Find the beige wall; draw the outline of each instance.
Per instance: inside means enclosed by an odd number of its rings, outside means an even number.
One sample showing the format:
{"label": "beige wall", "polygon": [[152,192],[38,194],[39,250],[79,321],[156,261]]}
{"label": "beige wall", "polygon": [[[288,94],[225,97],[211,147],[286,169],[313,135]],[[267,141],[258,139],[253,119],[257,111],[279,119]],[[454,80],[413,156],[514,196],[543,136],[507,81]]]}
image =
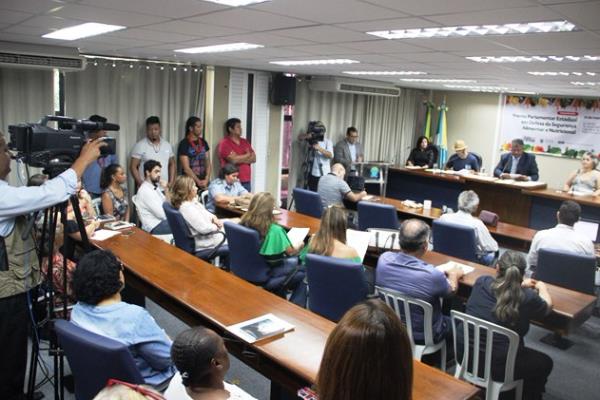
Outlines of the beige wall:
{"label": "beige wall", "polygon": [[[463,92],[443,92],[435,91],[432,99],[436,105],[441,104],[445,96],[448,109],[447,118],[449,154],[453,153],[452,144],[459,139],[465,140],[471,151],[479,153],[483,159],[483,166],[488,173],[492,173],[494,168],[500,157],[498,142],[498,131],[500,103],[498,94]],[[579,161],[543,155],[536,155],[537,162],[540,172],[540,180],[547,183],[550,188],[561,188],[570,173],[579,167]],[[434,133],[437,127],[437,113],[435,114],[433,127]]]}
{"label": "beige wall", "polygon": [[269,115],[270,115],[268,138],[267,169],[266,184],[266,190],[274,195],[278,203],[280,199],[281,162],[282,143],[283,131],[283,107],[281,106],[270,105]]}

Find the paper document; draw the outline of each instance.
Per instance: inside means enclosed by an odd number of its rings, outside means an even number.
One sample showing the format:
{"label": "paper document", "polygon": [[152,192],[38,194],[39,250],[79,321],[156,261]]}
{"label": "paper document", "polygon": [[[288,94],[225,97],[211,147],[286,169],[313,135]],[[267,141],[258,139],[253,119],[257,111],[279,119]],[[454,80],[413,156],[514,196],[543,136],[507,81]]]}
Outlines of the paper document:
{"label": "paper document", "polygon": [[425,169],[428,167],[424,166],[416,166],[412,165],[414,166],[407,166],[404,168],[414,170]]}
{"label": "paper document", "polygon": [[105,240],[112,237],[120,234],[122,232],[110,230],[101,229],[96,231],[95,231],[91,237],[92,240],[101,241]]}
{"label": "paper document", "polygon": [[302,243],[308,234],[309,232],[309,228],[297,228],[295,227],[290,229],[287,233],[287,235],[291,243],[295,246],[300,243]]}
{"label": "paper document", "polygon": [[496,183],[503,184],[514,184],[516,181],[512,179],[500,179],[496,181]]}
{"label": "paper document", "polygon": [[370,232],[366,232],[349,229],[347,229],[346,234],[346,244],[356,250],[362,261],[364,258],[369,245],[371,236]]}
{"label": "paper document", "polygon": [[475,270],[474,269],[474,268],[470,266],[452,261],[449,261],[449,262],[439,265],[436,267],[439,271],[445,272],[454,268],[457,267],[461,269],[465,275]]}
{"label": "paper document", "polygon": [[517,181],[519,182],[515,182],[515,185],[523,187],[534,187],[541,186],[545,185],[545,183],[537,181]]}
{"label": "paper document", "polygon": [[253,343],[259,340],[285,333],[294,329],[294,326],[272,314],[265,314],[265,315],[227,327],[228,330],[248,343]]}
{"label": "paper document", "polygon": [[396,250],[400,250],[398,235],[398,231],[394,230],[378,229],[369,228],[370,237],[369,244],[371,247],[375,247],[379,249]]}
{"label": "paper document", "polygon": [[374,199],[374,196],[372,195],[366,195],[362,200],[368,201]]}

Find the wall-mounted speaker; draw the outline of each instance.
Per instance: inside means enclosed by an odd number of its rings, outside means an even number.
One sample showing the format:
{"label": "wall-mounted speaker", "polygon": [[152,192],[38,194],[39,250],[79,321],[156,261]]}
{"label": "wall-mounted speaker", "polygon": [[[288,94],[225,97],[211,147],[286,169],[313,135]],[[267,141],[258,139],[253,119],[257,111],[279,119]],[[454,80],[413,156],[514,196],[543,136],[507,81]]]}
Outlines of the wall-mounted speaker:
{"label": "wall-mounted speaker", "polygon": [[287,76],[282,73],[273,74],[271,93],[270,100],[273,105],[295,105],[296,85],[296,78],[293,76]]}

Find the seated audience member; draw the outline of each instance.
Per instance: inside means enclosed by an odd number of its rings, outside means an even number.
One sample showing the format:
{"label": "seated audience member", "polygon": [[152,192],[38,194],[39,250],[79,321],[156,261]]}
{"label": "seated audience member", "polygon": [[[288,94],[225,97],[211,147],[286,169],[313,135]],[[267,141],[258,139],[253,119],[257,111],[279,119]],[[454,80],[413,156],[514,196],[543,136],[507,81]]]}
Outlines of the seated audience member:
{"label": "seated audience member", "polygon": [[211,173],[210,150],[207,142],[202,136],[202,123],[199,117],[192,116],[187,119],[185,126],[186,131],[185,136],[179,143],[177,152],[181,169],[181,174],[185,174],[193,179],[200,190],[205,190],[208,186]]}
{"label": "seated audience member", "polygon": [[113,216],[116,220],[125,221],[129,221],[130,207],[129,209],[127,189],[122,186],[127,184],[125,183],[127,178],[124,169],[118,164],[112,164],[104,168],[101,181],[101,187],[103,191],[102,196],[102,204],[103,214]]}
{"label": "seated audience member", "polygon": [[219,177],[211,182],[208,189],[208,198],[206,208],[213,213],[215,212],[216,203],[226,205],[242,197],[249,199],[251,195],[241,184],[238,179],[239,175],[238,167],[234,164],[228,163],[219,171]]}
{"label": "seated audience member", "polygon": [[317,377],[318,400],[410,400],[412,396],[413,374],[413,364],[411,346],[405,327],[389,306],[376,298],[359,304],[347,311],[328,337]]}
{"label": "seated audience member", "polygon": [[165,399],[159,392],[154,390],[149,386],[145,385],[133,384],[113,379],[109,379],[107,386],[96,395],[93,400],[163,400]]}
{"label": "seated audience member", "polygon": [[570,192],[577,192],[583,194],[590,194],[596,196],[600,196],[600,172],[596,169],[598,165],[598,158],[593,152],[586,152],[582,157],[581,164],[581,168],[571,174],[564,186],[564,190]]}
{"label": "seated audience member", "polygon": [[302,242],[294,244],[290,241],[284,228],[276,223],[273,216],[273,210],[275,206],[275,200],[271,194],[266,192],[262,192],[254,195],[250,203],[248,211],[242,216],[240,224],[258,231],[262,243],[259,253],[271,267],[271,279],[275,279],[284,276],[291,277],[287,288],[293,290],[291,301],[299,305],[305,305],[306,288],[302,281],[305,275],[303,268],[294,267],[284,264],[284,259],[289,256],[297,255],[304,245]]}
{"label": "seated audience member", "polygon": [[500,160],[494,171],[494,176],[504,179],[508,179],[510,178],[523,181],[537,181],[539,178],[538,167],[536,162],[535,155],[525,152],[524,151],[524,142],[520,139],[514,139],[511,143],[511,149],[510,153],[502,155]]}
{"label": "seated audience member", "polygon": [[339,258],[348,259],[360,263],[363,261],[355,249],[346,244],[347,218],[347,214],[344,208],[335,205],[330,207],[326,208],[322,216],[319,230],[311,239],[308,245],[301,251],[300,258],[304,264],[307,253],[317,254]]}
{"label": "seated audience member", "polygon": [[558,224],[553,228],[538,231],[533,238],[527,258],[529,266],[528,273],[534,273],[537,266],[538,257],[538,253],[541,248],[552,250],[572,252],[581,255],[595,255],[594,243],[586,236],[574,230],[573,226],[579,220],[581,212],[581,208],[578,203],[571,201],[565,201],[561,205],[557,214]]}
{"label": "seated audience member", "polygon": [[[507,251],[500,258],[496,266],[496,276],[481,276],[476,281],[466,305],[466,313],[513,330],[520,336],[520,340],[515,363],[514,380],[524,380],[523,399],[529,400],[541,399],[547,379],[553,368],[552,359],[547,355],[531,348],[525,347],[523,338],[528,332],[531,318],[539,320],[547,315],[552,307],[552,300],[544,282],[524,278],[526,263],[524,256],[516,252]],[[495,336],[492,349],[492,364],[491,373],[494,380],[503,381],[508,347],[507,341],[502,337]],[[462,341],[463,337],[462,332],[456,336],[459,346],[463,346]],[[483,367],[482,359],[480,355],[480,366]]]}
{"label": "seated audience member", "polygon": [[171,381],[165,395],[166,400],[179,400],[224,399],[257,400],[236,386],[223,381],[230,366],[229,354],[222,338],[213,331],[203,327],[196,327],[185,330],[176,336],[171,349],[171,356],[178,371]]}
{"label": "seated audience member", "polygon": [[167,182],[161,179],[162,168],[160,162],[153,160],[149,160],[145,162],[143,167],[145,179],[141,186],[140,186],[136,195],[136,204],[142,225],[142,229],[154,235],[164,235],[172,233],[162,205],[165,201],[169,201],[169,193],[167,187]]}
{"label": "seated audience member", "polygon": [[[96,212],[94,208],[90,194],[83,188],[81,180],[78,180],[76,190],[77,199],[79,203],[79,208],[82,216],[84,220],[91,220],[97,218]],[[67,207],[67,219],[75,219],[75,215],[72,206],[71,202],[69,200]]]}
{"label": "seated audience member", "polygon": [[432,168],[435,162],[436,162],[433,150],[429,147],[429,141],[426,136],[422,136],[417,139],[416,147],[412,149],[409,156],[406,164],[409,166],[424,166],[430,168]]}
{"label": "seated audience member", "polygon": [[358,202],[367,195],[366,190],[359,193],[353,193],[347,182],[343,180],[346,171],[342,164],[336,163],[331,168],[331,172],[320,178],[317,191],[321,198],[323,208],[336,204],[343,204],[343,200],[346,198],[351,201]]}
{"label": "seated audience member", "polygon": [[477,258],[482,264],[489,265],[493,262],[495,256],[499,249],[497,242],[493,238],[485,225],[480,219],[473,216],[479,206],[479,197],[474,191],[468,190],[461,193],[458,198],[458,211],[455,213],[442,215],[439,220],[464,226],[473,228],[475,232],[477,247]]}
{"label": "seated audience member", "polygon": [[457,140],[454,144],[454,149],[455,153],[450,157],[445,166],[445,169],[451,169],[455,171],[468,170],[478,172],[481,167],[478,160],[476,156],[468,152],[468,148],[463,140]]}
{"label": "seated audience member", "polygon": [[120,293],[125,285],[122,264],[111,252],[103,250],[96,250],[87,254],[80,260],[74,273],[73,288],[78,302],[72,310],[71,321],[77,326],[100,335],[117,340],[128,345],[138,368],[146,383],[158,387],[165,385],[171,378],[175,371],[170,355],[171,341],[149,313],[144,308],[121,301]]}
{"label": "seated audience member", "polygon": [[197,251],[215,248],[222,242],[223,236],[221,232],[224,224],[214,215],[208,211],[198,200],[197,193],[198,189],[193,179],[187,176],[183,175],[177,177],[171,189],[170,199],[172,206],[180,211],[195,240],[195,250]]}
{"label": "seated audience member", "polygon": [[[451,327],[450,318],[442,315],[440,299],[448,297],[455,293],[458,287],[458,281],[463,275],[461,268],[455,268],[444,273],[420,259],[426,252],[428,247],[430,232],[429,226],[419,219],[409,219],[402,223],[399,231],[401,252],[386,252],[381,255],[378,261],[376,271],[376,285],[398,291],[412,297],[426,301],[433,306],[432,330],[436,343],[451,335]],[[412,313],[413,337],[417,343],[424,343],[423,315],[421,308]]]}

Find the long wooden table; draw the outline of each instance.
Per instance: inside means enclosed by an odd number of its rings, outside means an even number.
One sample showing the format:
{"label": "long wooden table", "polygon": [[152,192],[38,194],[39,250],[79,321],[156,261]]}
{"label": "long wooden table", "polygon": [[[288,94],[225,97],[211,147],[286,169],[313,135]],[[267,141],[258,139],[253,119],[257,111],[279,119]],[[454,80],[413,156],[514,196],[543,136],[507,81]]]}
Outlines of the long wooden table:
{"label": "long wooden table", "polygon": [[[240,359],[266,376],[294,393],[299,388],[314,383],[327,338],[334,327],[334,323],[215,267],[134,227],[129,234],[119,235],[101,242],[93,242],[97,247],[110,250],[122,261],[125,267],[126,284],[135,288],[190,325],[202,324],[211,328],[227,338],[228,349]],[[473,399],[478,397],[479,389],[415,360],[413,399]],[[237,340],[226,330],[226,326],[262,315],[272,313],[294,325],[296,329],[283,335],[250,345]]]}
{"label": "long wooden table", "polygon": [[547,229],[553,227],[556,223],[556,213],[563,201],[570,200],[577,202],[582,207],[581,218],[600,222],[600,197],[590,195],[580,196],[553,189],[545,189],[541,190],[524,190],[523,194],[530,197],[531,209],[529,220],[529,226],[535,229]]}

